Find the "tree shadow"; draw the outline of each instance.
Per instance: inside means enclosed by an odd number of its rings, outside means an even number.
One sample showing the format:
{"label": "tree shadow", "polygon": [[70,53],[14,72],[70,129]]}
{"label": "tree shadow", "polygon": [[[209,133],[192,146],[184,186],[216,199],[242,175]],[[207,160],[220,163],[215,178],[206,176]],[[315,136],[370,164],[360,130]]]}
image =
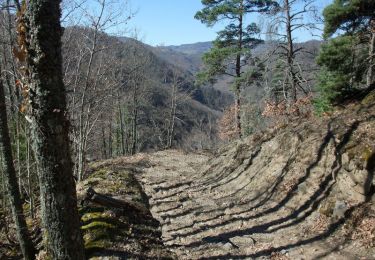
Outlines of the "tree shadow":
{"label": "tree shadow", "polygon": [[[297,183],[294,186],[287,194],[276,206],[249,217],[244,217],[232,219],[205,227],[205,229],[221,227],[235,221],[242,220],[246,221],[270,214],[284,207],[288,201],[292,199],[297,193],[298,186],[309,178],[313,169],[317,166],[322,159],[324,153],[329,143],[333,140],[335,159],[331,167],[331,171],[320,184],[318,188],[305,203],[292,213],[287,216],[262,224],[245,229],[226,232],[211,236],[206,236],[200,241],[196,241],[183,245],[189,248],[202,246],[207,243],[227,243],[230,238],[239,236],[250,235],[256,233],[271,233],[300,223],[315,211],[323,200],[329,196],[335,182],[335,178],[341,167],[343,149],[348,142],[353,133],[358,127],[360,123],[359,121],[355,121],[341,137],[340,143],[336,144],[335,141],[335,136],[331,128],[331,121],[328,125],[328,130],[318,150],[316,160],[307,167],[304,175],[298,179]],[[185,233],[176,235],[179,237],[186,237],[195,235],[201,232],[200,229]],[[315,240],[310,239],[305,241],[307,243],[312,242]],[[288,247],[285,246],[280,249],[281,250]],[[286,166],[286,172],[288,167],[288,162]],[[317,236],[316,239],[321,238],[321,236]],[[300,242],[295,245],[302,245]],[[272,188],[272,192],[276,191]],[[333,225],[330,230],[334,227]]]}
{"label": "tree shadow", "polygon": [[269,249],[263,250],[253,254],[241,255],[237,255],[229,254],[216,256],[212,257],[202,258],[200,259],[241,259],[249,257],[255,258],[270,255],[274,252],[279,252],[283,250],[289,250],[293,248],[313,243],[327,238],[337,231],[346,221],[346,220],[350,218],[352,214],[355,209],[362,205],[362,204],[352,207],[346,211],[344,218],[342,218],[333,223],[329,225],[327,231],[321,233],[313,237],[290,244],[282,246],[277,247],[273,247]]}

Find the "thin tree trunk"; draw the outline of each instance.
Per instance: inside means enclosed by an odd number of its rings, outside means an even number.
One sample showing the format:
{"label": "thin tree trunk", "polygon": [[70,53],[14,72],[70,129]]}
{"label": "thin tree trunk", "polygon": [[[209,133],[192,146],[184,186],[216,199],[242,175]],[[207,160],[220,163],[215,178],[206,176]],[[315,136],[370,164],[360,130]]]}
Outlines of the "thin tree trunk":
{"label": "thin tree trunk", "polygon": [[120,98],[120,94],[118,92],[118,104],[119,116],[120,134],[121,153],[121,155],[125,155],[126,154],[125,150],[124,135],[124,129],[123,114],[121,106]]}
{"label": "thin tree trunk", "polygon": [[107,159],[107,150],[106,152],[107,146],[106,141],[105,130],[104,126],[102,126],[102,153],[103,159]]}
{"label": "thin tree trunk", "polygon": [[10,202],[10,206],[12,211],[13,218],[16,225],[16,229],[17,235],[21,250],[23,254],[24,258],[28,260],[35,259],[35,252],[36,252],[31,239],[28,233],[27,227],[23,211],[21,198],[20,196],[16,173],[13,163],[13,158],[11,148],[11,144],[7,122],[7,115],[5,101],[5,96],[4,89],[0,78],[0,153],[3,159],[4,178]]}
{"label": "thin tree trunk", "polygon": [[138,102],[137,83],[134,84],[133,99],[133,109],[132,128],[132,140],[131,155],[133,155],[136,153],[137,141],[137,128],[138,110]]}
{"label": "thin tree trunk", "polygon": [[291,85],[292,99],[294,104],[297,100],[297,82],[296,75],[294,69],[294,48],[292,34],[291,16],[290,11],[290,7],[289,0],[284,0],[285,9],[286,15],[286,24],[287,46],[287,63],[288,73],[287,77],[289,78],[290,87]]}
{"label": "thin tree trunk", "polygon": [[[241,87],[239,83],[235,81],[235,114],[236,122],[235,120],[237,134],[239,138],[242,138],[241,114],[241,103],[240,99],[241,93]],[[239,54],[238,52],[236,59],[236,77],[238,80],[241,76],[241,56],[242,52],[243,28],[243,14],[242,12],[239,16],[239,29],[238,50]],[[241,3],[241,8],[243,12],[243,0]]]}
{"label": "thin tree trunk", "polygon": [[66,93],[62,75],[61,37],[62,33],[60,22],[60,1],[50,0],[35,0],[27,2],[26,18],[27,22],[27,62],[30,78],[30,109],[31,131],[33,138],[33,144],[37,160],[41,199],[41,212],[44,230],[44,237],[49,258],[61,260],[85,260],[83,241],[80,226],[80,221],[77,208],[77,201],[74,178],[72,172],[72,165],[69,143],[69,123],[66,117]]}
{"label": "thin tree trunk", "polygon": [[110,159],[113,155],[113,151],[112,138],[112,124],[110,120],[109,124],[109,128],[108,143],[108,155]]}
{"label": "thin tree trunk", "polygon": [[33,220],[35,217],[34,203],[34,199],[32,187],[32,181],[31,168],[30,164],[31,158],[30,153],[31,155],[30,142],[30,138],[28,134],[27,137],[27,144],[26,150],[27,148],[26,155],[27,176],[28,184],[28,190],[30,202],[30,215]]}
{"label": "thin tree trunk", "polygon": [[172,87],[172,98],[170,115],[168,131],[168,135],[167,146],[168,149],[172,148],[172,144],[174,133],[175,122],[177,97],[177,82],[174,82],[174,83]]}
{"label": "thin tree trunk", "polygon": [[16,141],[17,153],[16,151],[17,159],[17,172],[19,188],[19,192],[22,199],[22,176],[21,171],[22,173],[21,167],[20,150],[20,138],[21,140],[20,133],[20,126],[19,119],[17,119],[16,122]]}

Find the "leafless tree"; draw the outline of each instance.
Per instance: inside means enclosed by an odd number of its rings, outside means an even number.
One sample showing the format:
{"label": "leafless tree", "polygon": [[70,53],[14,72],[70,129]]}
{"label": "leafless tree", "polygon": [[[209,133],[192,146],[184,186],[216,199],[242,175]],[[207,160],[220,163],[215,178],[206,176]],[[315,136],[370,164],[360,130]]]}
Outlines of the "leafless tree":
{"label": "leafless tree", "polygon": [[303,76],[302,70],[296,59],[297,55],[301,52],[305,51],[303,47],[296,47],[296,32],[303,30],[308,30],[312,34],[317,30],[316,21],[309,21],[308,16],[312,17],[316,17],[316,9],[314,5],[315,0],[280,0],[279,7],[272,15],[269,25],[268,34],[271,35],[271,39],[275,39],[280,44],[277,44],[277,53],[283,62],[285,67],[283,80],[281,82],[284,96],[292,102],[296,102],[298,97],[298,93],[302,92],[308,95],[308,91],[303,87],[306,85],[307,81]]}

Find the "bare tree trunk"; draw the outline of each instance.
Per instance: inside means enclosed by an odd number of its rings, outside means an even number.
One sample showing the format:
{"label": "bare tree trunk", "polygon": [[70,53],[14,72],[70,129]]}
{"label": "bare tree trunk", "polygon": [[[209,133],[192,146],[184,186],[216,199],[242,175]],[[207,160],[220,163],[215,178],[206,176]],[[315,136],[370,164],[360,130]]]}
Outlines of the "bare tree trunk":
{"label": "bare tree trunk", "polygon": [[19,191],[22,198],[22,180],[21,167],[20,150],[20,138],[21,140],[20,133],[20,121],[17,117],[16,124],[16,134],[15,139],[16,137],[16,141],[17,153],[16,151],[17,159],[17,175],[18,177]]}
{"label": "bare tree trunk", "polygon": [[30,201],[30,215],[33,220],[35,218],[34,199],[32,187],[32,181],[31,168],[30,164],[31,158],[30,140],[30,136],[28,134],[26,137],[27,141],[26,152],[26,163],[27,171],[28,189],[28,193]]}
{"label": "bare tree trunk", "polygon": [[102,153],[103,159],[107,159],[107,146],[106,142],[105,129],[103,125],[102,127]]}
{"label": "bare tree trunk", "polygon": [[118,103],[119,117],[120,135],[121,153],[121,155],[125,155],[126,153],[125,149],[125,145],[124,140],[125,142],[124,133],[124,123],[123,114],[121,106],[120,98],[120,94],[118,92]]}
{"label": "bare tree trunk", "polygon": [[113,155],[112,140],[112,124],[110,120],[109,124],[109,128],[108,143],[108,156],[110,159]]}
{"label": "bare tree trunk", "polygon": [[60,1],[50,0],[35,0],[27,2],[25,18],[27,22],[27,62],[30,78],[30,109],[31,131],[33,138],[33,144],[37,160],[41,199],[41,212],[44,230],[44,237],[49,258],[63,260],[85,260],[83,241],[80,226],[80,221],[77,208],[77,200],[74,180],[72,170],[72,165],[69,143],[69,123],[66,117],[66,93],[62,75],[61,37],[62,33],[60,22]]}
{"label": "bare tree trunk", "polygon": [[287,63],[288,73],[287,77],[289,78],[290,87],[291,85],[292,99],[294,104],[297,100],[297,83],[296,74],[294,70],[294,48],[292,34],[292,24],[290,10],[291,6],[290,8],[289,0],[284,0],[284,3],[286,15],[286,24],[287,46]]}
{"label": "bare tree trunk", "polygon": [[0,153],[2,158],[4,173],[4,178],[7,190],[13,217],[14,221],[16,225],[16,230],[18,239],[24,258],[28,260],[35,259],[35,252],[36,252],[31,239],[28,233],[27,227],[23,211],[21,198],[20,196],[16,173],[13,163],[13,158],[11,148],[11,144],[7,122],[7,115],[5,101],[5,96],[4,89],[0,78]]}
{"label": "bare tree trunk", "polygon": [[136,153],[137,141],[137,129],[138,111],[138,96],[137,85],[136,81],[134,85],[133,96],[133,106],[132,125],[132,132],[131,155],[133,155]]}
{"label": "bare tree trunk", "polygon": [[167,147],[168,149],[172,148],[172,145],[174,134],[175,121],[176,113],[177,100],[178,84],[176,77],[174,80],[175,81],[172,86],[171,108],[170,114],[169,125],[167,132]]}

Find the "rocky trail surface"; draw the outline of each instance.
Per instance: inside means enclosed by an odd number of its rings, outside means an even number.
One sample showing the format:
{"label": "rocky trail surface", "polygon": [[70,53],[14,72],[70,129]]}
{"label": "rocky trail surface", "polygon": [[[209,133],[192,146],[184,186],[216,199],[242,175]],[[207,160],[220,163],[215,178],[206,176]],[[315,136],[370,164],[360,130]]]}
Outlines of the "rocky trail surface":
{"label": "rocky trail surface", "polygon": [[176,254],[179,259],[375,259],[375,252],[374,248],[375,216],[373,192],[375,125],[373,110],[367,110],[360,118],[353,118],[354,112],[327,120],[322,120],[314,124],[308,123],[298,123],[276,133],[267,133],[227,145],[214,155],[202,154],[187,154],[175,150],[165,151],[144,155],[149,164],[137,176],[148,196],[152,214],[161,223],[163,243]]}

